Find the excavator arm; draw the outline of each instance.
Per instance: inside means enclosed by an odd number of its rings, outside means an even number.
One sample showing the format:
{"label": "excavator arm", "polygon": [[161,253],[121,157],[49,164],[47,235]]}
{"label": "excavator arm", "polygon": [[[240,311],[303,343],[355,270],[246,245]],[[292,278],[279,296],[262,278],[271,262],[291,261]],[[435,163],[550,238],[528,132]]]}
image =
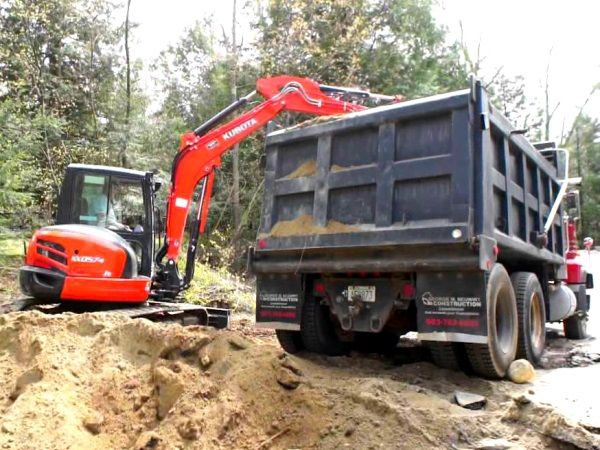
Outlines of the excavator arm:
{"label": "excavator arm", "polygon": [[[221,156],[238,143],[265,125],[284,110],[317,115],[335,115],[363,110],[367,107],[342,100],[348,96],[372,96],[380,100],[397,101],[398,97],[372,95],[367,92],[329,86],[322,86],[310,79],[287,76],[258,79],[255,91],[233,103],[194,131],[183,134],[179,151],[173,162],[170,191],[168,198],[165,242],[155,258],[159,268],[156,280],[157,289],[166,297],[173,297],[188,286],[192,280],[198,235],[204,232],[213,186],[215,169],[221,166]],[[196,217],[192,227],[190,241],[188,246],[185,278],[178,274],[177,263],[181,250],[186,222],[194,192],[199,182],[203,183]],[[248,103],[257,93],[264,97],[265,101],[227,123],[215,128],[225,118]],[[166,265],[162,262],[166,256]]]}

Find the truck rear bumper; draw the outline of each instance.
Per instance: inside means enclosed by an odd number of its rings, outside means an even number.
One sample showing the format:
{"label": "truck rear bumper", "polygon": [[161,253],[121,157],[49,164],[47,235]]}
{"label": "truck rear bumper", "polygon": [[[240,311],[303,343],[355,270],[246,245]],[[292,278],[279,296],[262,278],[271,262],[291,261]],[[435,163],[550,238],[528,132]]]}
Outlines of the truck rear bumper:
{"label": "truck rear bumper", "polygon": [[314,273],[383,272],[403,272],[453,270],[478,270],[480,266],[480,255],[465,244],[453,245],[428,245],[369,247],[321,248],[309,248],[298,251],[266,251],[254,250],[250,262],[251,269],[255,274]]}

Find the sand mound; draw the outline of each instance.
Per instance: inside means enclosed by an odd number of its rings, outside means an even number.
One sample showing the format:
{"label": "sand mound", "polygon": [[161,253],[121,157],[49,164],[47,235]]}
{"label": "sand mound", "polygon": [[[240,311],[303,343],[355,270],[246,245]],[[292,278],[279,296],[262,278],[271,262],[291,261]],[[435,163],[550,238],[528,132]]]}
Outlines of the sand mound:
{"label": "sand mound", "polygon": [[[25,449],[66,448],[84,449],[129,448],[256,448],[278,430],[278,424],[294,418],[296,422],[285,432],[296,444],[303,446],[316,440],[319,428],[312,417],[323,417],[324,408],[312,392],[299,389],[291,395],[292,378],[300,386],[300,376],[292,372],[276,347],[263,352],[248,339],[229,332],[222,332],[202,327],[181,327],[177,325],[157,325],[147,321],[88,314],[50,317],[37,313],[22,313],[0,317],[0,394],[2,398],[0,434],[0,447]],[[289,386],[278,383],[278,377],[288,382]],[[311,426],[312,430],[303,430],[303,426]]]}
{"label": "sand mound", "polygon": [[[539,407],[519,400],[518,404],[506,393],[516,385],[506,382],[494,383],[435,368],[426,361],[399,366],[379,357],[330,358],[305,355],[300,358],[282,353],[271,336],[244,331],[217,331],[209,328],[159,324],[117,316],[92,314],[51,316],[33,312],[0,316],[0,448],[27,449],[185,449],[394,448],[420,449],[437,448],[476,448],[483,439],[507,439],[513,448],[555,448],[559,441],[589,449],[598,443],[596,436],[580,427],[568,424],[555,414],[551,423],[529,418],[530,412],[538,417]],[[488,396],[486,410],[471,411],[452,404],[453,392],[458,386]],[[554,424],[562,424],[558,433]]]}

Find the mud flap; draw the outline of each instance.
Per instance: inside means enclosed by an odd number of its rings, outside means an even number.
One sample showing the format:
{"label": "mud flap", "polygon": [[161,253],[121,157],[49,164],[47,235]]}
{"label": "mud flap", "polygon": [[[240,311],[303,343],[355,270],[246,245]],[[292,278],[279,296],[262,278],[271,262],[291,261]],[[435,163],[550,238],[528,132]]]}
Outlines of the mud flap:
{"label": "mud flap", "polygon": [[433,341],[473,343],[487,343],[487,317],[486,286],[485,272],[443,272],[421,273],[417,275],[417,319],[419,339]]}
{"label": "mud flap", "polygon": [[256,326],[263,328],[272,328],[286,330],[300,330],[300,325],[303,295],[302,277],[300,275],[284,274],[257,275],[256,308]]}

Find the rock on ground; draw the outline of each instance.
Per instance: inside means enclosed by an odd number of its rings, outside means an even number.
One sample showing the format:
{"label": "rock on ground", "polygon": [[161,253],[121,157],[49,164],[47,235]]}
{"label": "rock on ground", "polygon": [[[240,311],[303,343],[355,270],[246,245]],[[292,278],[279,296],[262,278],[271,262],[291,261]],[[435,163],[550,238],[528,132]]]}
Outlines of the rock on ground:
{"label": "rock on ground", "polygon": [[515,383],[521,384],[526,383],[532,380],[535,376],[535,370],[530,362],[524,359],[519,359],[514,361],[513,361],[509,367],[508,374],[509,379]]}

